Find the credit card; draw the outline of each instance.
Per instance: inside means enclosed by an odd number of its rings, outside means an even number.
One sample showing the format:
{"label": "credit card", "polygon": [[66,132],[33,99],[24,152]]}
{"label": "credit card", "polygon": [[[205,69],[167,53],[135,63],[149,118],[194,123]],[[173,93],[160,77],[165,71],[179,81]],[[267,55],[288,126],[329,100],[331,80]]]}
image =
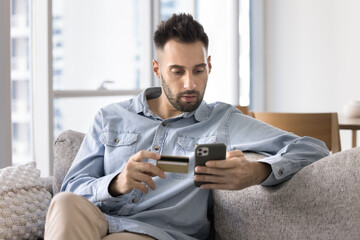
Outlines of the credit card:
{"label": "credit card", "polygon": [[157,162],[157,166],[165,172],[184,173],[188,173],[189,158],[187,157],[175,156],[161,155],[160,161],[159,159]]}

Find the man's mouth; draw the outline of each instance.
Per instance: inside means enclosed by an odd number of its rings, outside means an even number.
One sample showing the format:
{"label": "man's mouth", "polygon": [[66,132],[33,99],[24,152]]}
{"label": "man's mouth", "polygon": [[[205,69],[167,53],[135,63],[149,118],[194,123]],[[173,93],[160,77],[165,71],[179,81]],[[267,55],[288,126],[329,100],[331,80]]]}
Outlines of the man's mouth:
{"label": "man's mouth", "polygon": [[196,100],[197,96],[198,95],[185,95],[181,96],[181,99],[186,102],[192,102]]}

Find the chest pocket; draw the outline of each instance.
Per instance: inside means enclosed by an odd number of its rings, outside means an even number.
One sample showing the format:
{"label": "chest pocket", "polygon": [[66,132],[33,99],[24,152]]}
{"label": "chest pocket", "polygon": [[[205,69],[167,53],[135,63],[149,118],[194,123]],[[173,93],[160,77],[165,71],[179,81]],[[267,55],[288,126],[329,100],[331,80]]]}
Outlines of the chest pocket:
{"label": "chest pocket", "polygon": [[104,158],[104,169],[106,174],[112,173],[120,170],[124,167],[126,163],[131,156],[136,153],[136,144],[138,140],[139,134],[137,133],[129,133],[106,131],[108,132],[103,132],[100,136],[100,140],[104,145],[105,149]]}
{"label": "chest pocket", "polygon": [[187,174],[181,173],[173,173],[170,175],[174,178],[180,179],[192,177],[194,176],[194,165],[195,167],[194,158],[194,151],[197,145],[202,144],[206,144],[215,143],[216,141],[216,136],[208,136],[206,137],[199,138],[187,137],[178,137],[176,148],[177,152],[182,156],[188,156],[189,158],[189,167],[188,172]]}
{"label": "chest pocket", "polygon": [[200,144],[204,144],[215,143],[216,141],[216,136],[207,136],[209,137],[198,138],[182,137],[178,137],[178,141],[177,142],[180,151],[186,151],[183,153],[188,153],[189,151],[192,153],[196,147],[196,146]]}

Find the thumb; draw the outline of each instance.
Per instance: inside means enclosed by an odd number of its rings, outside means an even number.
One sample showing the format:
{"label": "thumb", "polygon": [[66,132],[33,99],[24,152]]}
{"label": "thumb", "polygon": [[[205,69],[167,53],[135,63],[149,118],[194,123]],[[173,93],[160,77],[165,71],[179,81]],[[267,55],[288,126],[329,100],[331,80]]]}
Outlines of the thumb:
{"label": "thumb", "polygon": [[228,152],[227,153],[226,157],[227,159],[235,157],[240,157],[244,156],[244,153],[240,150],[236,150]]}

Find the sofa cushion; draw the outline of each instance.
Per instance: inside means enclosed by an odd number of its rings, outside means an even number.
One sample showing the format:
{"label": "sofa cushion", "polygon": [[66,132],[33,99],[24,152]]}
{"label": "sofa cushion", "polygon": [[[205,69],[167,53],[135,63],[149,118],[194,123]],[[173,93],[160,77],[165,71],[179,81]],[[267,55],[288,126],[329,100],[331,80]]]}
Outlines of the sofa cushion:
{"label": "sofa cushion", "polygon": [[45,184],[40,177],[40,171],[35,168],[35,162],[31,162],[27,164],[9,167],[0,169],[0,239],[35,239],[43,236],[46,213],[51,199],[51,194],[45,189]]}
{"label": "sofa cushion", "polygon": [[360,147],[328,156],[304,168],[288,181],[275,187],[254,186],[240,191],[227,191],[217,190],[213,192],[215,204],[214,216],[216,239],[358,239],[360,235],[360,177],[359,173],[360,165]]}
{"label": "sofa cushion", "polygon": [[60,191],[61,185],[65,176],[69,169],[79,149],[85,135],[84,133],[68,130],[60,134],[54,143],[54,170],[53,193],[54,195]]}

